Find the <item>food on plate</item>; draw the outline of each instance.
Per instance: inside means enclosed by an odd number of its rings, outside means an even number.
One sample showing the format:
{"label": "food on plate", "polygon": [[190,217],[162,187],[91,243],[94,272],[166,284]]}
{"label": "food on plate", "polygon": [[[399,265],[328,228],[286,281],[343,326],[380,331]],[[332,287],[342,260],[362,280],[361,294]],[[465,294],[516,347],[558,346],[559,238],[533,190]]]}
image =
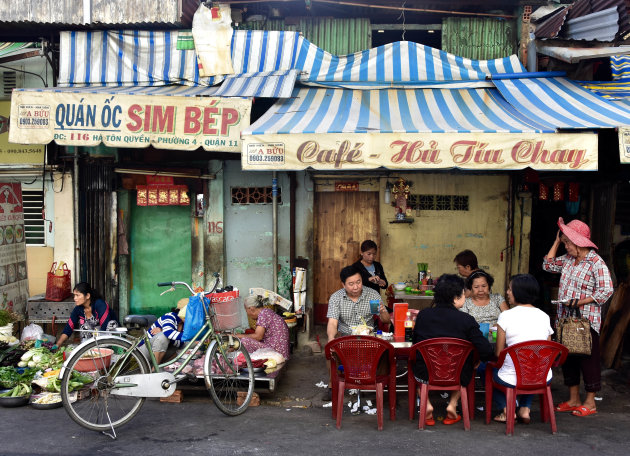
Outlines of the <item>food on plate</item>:
{"label": "food on plate", "polygon": [[14,230],[13,226],[9,226],[11,225],[5,227],[5,231],[4,233],[5,239],[7,244],[11,244],[13,242],[14,238]]}
{"label": "food on plate", "polygon": [[16,225],[15,228],[15,241],[18,243],[23,241],[24,234],[24,230],[22,225]]}

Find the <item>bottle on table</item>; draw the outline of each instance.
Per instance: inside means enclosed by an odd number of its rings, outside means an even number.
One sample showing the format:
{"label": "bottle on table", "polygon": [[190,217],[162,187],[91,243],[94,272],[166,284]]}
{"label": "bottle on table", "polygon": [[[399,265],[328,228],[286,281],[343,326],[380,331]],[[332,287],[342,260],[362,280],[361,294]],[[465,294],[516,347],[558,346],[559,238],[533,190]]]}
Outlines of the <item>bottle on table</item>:
{"label": "bottle on table", "polygon": [[407,312],[406,317],[404,324],[405,334],[405,341],[410,342],[412,341],[413,327],[413,321],[411,317],[411,312]]}
{"label": "bottle on table", "polygon": [[427,285],[433,285],[433,281],[432,277],[431,272],[430,270],[427,270],[426,277],[427,281]]}

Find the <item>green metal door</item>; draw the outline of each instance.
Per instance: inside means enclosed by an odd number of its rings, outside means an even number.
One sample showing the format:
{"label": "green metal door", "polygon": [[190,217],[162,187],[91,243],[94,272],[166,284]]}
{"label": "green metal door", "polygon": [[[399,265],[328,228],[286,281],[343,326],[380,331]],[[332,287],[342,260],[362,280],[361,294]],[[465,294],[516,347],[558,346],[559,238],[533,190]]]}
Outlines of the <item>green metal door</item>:
{"label": "green metal door", "polygon": [[174,307],[179,299],[191,295],[187,290],[178,290],[160,297],[160,293],[167,288],[157,288],[157,282],[183,281],[191,283],[191,235],[190,206],[151,206],[143,207],[132,204],[130,226],[130,249],[131,257],[130,280],[130,314],[152,314],[159,316],[167,312]]}

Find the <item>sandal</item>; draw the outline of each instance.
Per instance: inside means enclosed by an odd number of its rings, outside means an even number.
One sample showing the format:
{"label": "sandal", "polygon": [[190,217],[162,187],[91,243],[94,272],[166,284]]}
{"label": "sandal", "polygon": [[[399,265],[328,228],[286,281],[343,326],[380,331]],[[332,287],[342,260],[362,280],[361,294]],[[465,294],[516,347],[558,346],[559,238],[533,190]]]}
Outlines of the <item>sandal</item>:
{"label": "sandal", "polygon": [[507,419],[505,412],[501,412],[500,414],[495,416],[493,419],[495,421],[501,423],[506,423]]}
{"label": "sandal", "polygon": [[572,415],[580,417],[583,417],[591,415],[597,414],[597,410],[590,409],[584,406],[583,406],[575,408],[576,409],[572,411]]}
{"label": "sandal", "polygon": [[446,425],[451,425],[459,422],[460,420],[461,422],[462,417],[461,415],[457,415],[456,418],[452,418],[448,417],[443,420],[443,424]]}
{"label": "sandal", "polygon": [[579,406],[572,406],[567,402],[562,402],[555,407],[555,411],[558,412],[571,412],[579,408]]}

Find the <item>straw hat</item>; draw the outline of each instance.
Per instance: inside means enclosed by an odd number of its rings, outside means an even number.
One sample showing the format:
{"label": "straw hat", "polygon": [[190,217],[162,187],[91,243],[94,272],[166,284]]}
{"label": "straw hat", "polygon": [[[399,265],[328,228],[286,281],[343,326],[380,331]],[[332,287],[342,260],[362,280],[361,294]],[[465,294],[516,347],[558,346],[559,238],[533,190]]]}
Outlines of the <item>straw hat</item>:
{"label": "straw hat", "polygon": [[189,298],[181,298],[177,303],[177,309],[181,309],[185,307],[188,304]]}
{"label": "straw hat", "polygon": [[591,235],[589,226],[580,220],[573,220],[567,224],[564,224],[564,220],[561,216],[558,220],[558,225],[563,234],[578,247],[591,247],[597,249],[599,248],[589,239]]}

